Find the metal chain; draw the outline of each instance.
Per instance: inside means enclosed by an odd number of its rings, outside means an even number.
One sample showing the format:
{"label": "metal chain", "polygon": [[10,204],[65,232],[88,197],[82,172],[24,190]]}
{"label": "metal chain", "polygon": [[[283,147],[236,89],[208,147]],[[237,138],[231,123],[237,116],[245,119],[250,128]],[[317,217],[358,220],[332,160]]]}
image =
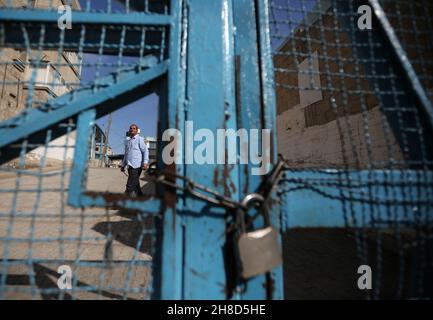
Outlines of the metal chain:
{"label": "metal chain", "polygon": [[[242,201],[236,201],[229,197],[223,195],[218,192],[193,181],[189,178],[185,176],[165,171],[157,168],[156,162],[151,163],[147,171],[146,171],[150,178],[156,183],[161,184],[180,191],[184,192],[204,201],[214,204],[223,206],[230,209],[238,209],[247,210],[248,206],[251,201],[255,201],[259,198],[252,195],[260,195],[263,201],[258,201],[259,202],[267,203],[270,195],[274,187],[278,182],[285,167],[285,162],[283,158],[279,158],[279,160],[270,174],[266,178],[259,189],[258,193],[253,193],[246,195]],[[185,181],[185,187],[180,185],[175,182],[177,179]]]}
{"label": "metal chain", "polygon": [[[198,183],[194,182],[189,178],[181,175],[168,172],[157,168],[155,163],[151,163],[148,170],[146,171],[150,178],[151,177],[154,182],[182,191],[202,200],[213,204],[222,205],[229,208],[234,209],[241,207],[241,203],[230,198],[222,195],[219,193]],[[186,188],[176,183],[176,178],[185,181]],[[195,190],[200,190],[200,192]]]}

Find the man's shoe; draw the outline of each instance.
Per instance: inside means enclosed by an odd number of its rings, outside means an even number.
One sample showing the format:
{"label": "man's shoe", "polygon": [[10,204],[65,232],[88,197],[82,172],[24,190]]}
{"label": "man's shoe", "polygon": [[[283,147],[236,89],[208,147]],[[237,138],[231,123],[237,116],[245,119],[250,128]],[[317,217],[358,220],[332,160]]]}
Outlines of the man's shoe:
{"label": "man's shoe", "polygon": [[137,196],[136,192],[134,191],[130,192],[125,192],[125,195],[129,197],[130,198],[136,198]]}

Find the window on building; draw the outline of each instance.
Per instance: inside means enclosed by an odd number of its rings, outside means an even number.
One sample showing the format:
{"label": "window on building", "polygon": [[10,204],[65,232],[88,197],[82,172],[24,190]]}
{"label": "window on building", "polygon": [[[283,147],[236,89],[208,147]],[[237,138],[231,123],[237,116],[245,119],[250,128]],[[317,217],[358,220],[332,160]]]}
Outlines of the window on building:
{"label": "window on building", "polygon": [[30,81],[34,78],[34,85],[37,86],[46,85],[47,81],[48,74],[49,62],[47,61],[40,61],[30,60],[29,63],[30,63],[30,67],[27,74],[27,78],[26,81]]}
{"label": "window on building", "polygon": [[303,60],[298,66],[298,81],[300,101],[301,106],[305,107],[319,101],[323,99],[321,85],[320,76],[318,55],[317,50],[309,57]]}

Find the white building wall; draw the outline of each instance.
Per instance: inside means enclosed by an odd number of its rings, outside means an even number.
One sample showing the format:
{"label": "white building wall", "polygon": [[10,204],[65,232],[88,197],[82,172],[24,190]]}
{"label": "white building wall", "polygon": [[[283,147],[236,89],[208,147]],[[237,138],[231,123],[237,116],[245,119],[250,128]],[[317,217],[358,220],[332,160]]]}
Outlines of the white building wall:
{"label": "white building wall", "polygon": [[47,166],[59,164],[63,161],[70,162],[73,160],[76,141],[76,131],[72,131],[69,135],[65,135],[58,138],[50,142],[47,147],[43,146],[37,148],[33,150],[27,155],[27,159],[29,163],[34,161],[38,163],[45,154],[45,160]]}

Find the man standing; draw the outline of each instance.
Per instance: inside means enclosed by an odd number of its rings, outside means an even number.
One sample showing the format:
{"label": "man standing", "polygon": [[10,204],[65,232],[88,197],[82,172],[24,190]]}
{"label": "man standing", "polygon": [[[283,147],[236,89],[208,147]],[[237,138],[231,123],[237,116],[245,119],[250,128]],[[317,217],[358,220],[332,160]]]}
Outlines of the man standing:
{"label": "man standing", "polygon": [[145,143],[143,138],[138,135],[138,126],[135,124],[131,124],[129,130],[129,139],[125,146],[125,152],[122,163],[121,170],[123,172],[125,171],[125,167],[128,167],[128,177],[125,194],[134,197],[143,195],[140,185],[139,180],[142,170],[148,169],[149,155],[148,149]]}

